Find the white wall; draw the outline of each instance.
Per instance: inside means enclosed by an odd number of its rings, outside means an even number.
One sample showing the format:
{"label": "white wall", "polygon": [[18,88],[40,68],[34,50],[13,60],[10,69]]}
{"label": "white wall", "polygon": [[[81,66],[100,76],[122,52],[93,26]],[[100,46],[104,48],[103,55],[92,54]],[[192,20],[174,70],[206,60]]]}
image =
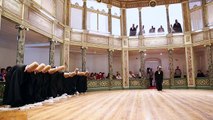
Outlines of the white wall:
{"label": "white wall", "polygon": [[14,66],[16,63],[16,57],[17,45],[17,41],[15,40],[7,40],[9,41],[4,40],[0,40],[0,68],[6,68],[8,66]]}
{"label": "white wall", "polygon": [[[43,63],[47,65],[49,64],[49,46],[47,47],[25,47],[24,64],[29,64],[35,61],[39,63]],[[60,48],[58,45],[55,49],[55,66],[59,66],[60,64]]]}

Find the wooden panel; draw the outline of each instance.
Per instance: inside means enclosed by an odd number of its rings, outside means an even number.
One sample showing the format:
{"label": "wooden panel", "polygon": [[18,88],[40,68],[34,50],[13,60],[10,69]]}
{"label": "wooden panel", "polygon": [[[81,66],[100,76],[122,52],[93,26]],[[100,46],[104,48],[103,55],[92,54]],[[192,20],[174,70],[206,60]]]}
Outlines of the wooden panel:
{"label": "wooden panel", "polygon": [[192,38],[193,42],[198,42],[203,40],[203,32],[198,32],[200,33],[194,33],[192,34]]}
{"label": "wooden panel", "polygon": [[[117,90],[115,91],[109,91],[89,92],[84,95],[74,96],[65,100],[65,98],[51,105],[46,105],[39,107],[23,111],[16,111],[0,112],[0,119],[5,120],[21,120],[16,117],[26,115],[28,120],[91,120],[183,120],[213,120],[213,90],[163,90],[161,93],[156,90]],[[6,117],[10,115],[15,117]],[[26,118],[20,119],[25,120]]]}
{"label": "wooden panel", "polygon": [[59,25],[55,25],[55,33],[54,31],[55,36],[61,39],[63,39],[64,31],[63,27]]}
{"label": "wooden panel", "polygon": [[184,36],[182,35],[178,36],[173,36],[173,40],[172,44],[175,45],[185,44],[184,43]]}
{"label": "wooden panel", "polygon": [[139,46],[139,39],[137,38],[132,38],[134,39],[129,39],[129,47],[132,48],[138,48]]}
{"label": "wooden panel", "polygon": [[56,16],[57,20],[58,20],[63,23],[64,21],[64,2],[61,0],[56,0]]}
{"label": "wooden panel", "polygon": [[144,39],[144,45],[147,46],[160,46],[167,45],[167,41],[166,37],[150,37],[152,38],[148,38]]}
{"label": "wooden panel", "polygon": [[87,43],[88,41],[88,43],[92,43],[101,44],[108,45],[108,37],[101,36],[93,35],[89,34],[91,35],[88,35]]}
{"label": "wooden panel", "polygon": [[52,25],[51,21],[47,20],[47,19],[40,15],[36,12],[31,9],[29,9],[28,16],[28,21],[34,26],[40,29],[49,33],[52,33]]}
{"label": "wooden panel", "polygon": [[114,47],[122,47],[122,43],[121,39],[117,38],[118,39],[114,39]]}
{"label": "wooden panel", "polygon": [[[54,16],[55,16],[55,5],[54,1],[56,0],[42,0],[41,4],[42,8],[46,10],[51,14]],[[63,9],[62,7],[61,9]],[[59,0],[57,0],[57,1],[58,1]]]}
{"label": "wooden panel", "polygon": [[3,0],[3,7],[13,13],[21,17],[22,11],[22,7],[21,3],[17,0]]}
{"label": "wooden panel", "polygon": [[80,41],[78,42],[82,41],[82,33],[75,32],[71,32],[71,41]]}

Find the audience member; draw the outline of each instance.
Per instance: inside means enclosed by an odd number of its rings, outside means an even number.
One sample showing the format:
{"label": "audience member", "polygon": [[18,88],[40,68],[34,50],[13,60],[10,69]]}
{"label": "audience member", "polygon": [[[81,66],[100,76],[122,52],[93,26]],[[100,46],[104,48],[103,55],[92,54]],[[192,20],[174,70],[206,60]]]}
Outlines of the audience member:
{"label": "audience member", "polygon": [[135,74],[132,73],[132,71],[129,71],[129,78],[136,78]]}
{"label": "audience member", "polygon": [[176,19],[174,24],[173,27],[174,32],[180,33],[181,31],[182,33],[182,28],[180,23],[179,23],[177,19]]}
{"label": "audience member", "polygon": [[181,78],[181,73],[182,75],[180,68],[179,70],[179,66],[177,66],[176,70],[175,68],[174,78]]}
{"label": "audience member", "polygon": [[152,25],[149,31],[149,33],[155,33],[155,29]]}
{"label": "audience member", "polygon": [[116,75],[116,79],[121,80],[122,78],[119,72],[117,72]]}
{"label": "audience member", "polygon": [[5,81],[6,73],[6,69],[5,68],[1,68],[0,79],[0,81]]}
{"label": "audience member", "polygon": [[135,36],[137,32],[138,24],[135,28],[135,25],[133,23],[132,26],[130,29],[130,36]]}
{"label": "audience member", "polygon": [[164,32],[164,27],[163,29],[162,24],[159,29],[158,27],[158,32],[161,32],[159,33]]}
{"label": "audience member", "polygon": [[205,77],[205,76],[201,70],[198,70],[197,77]]}

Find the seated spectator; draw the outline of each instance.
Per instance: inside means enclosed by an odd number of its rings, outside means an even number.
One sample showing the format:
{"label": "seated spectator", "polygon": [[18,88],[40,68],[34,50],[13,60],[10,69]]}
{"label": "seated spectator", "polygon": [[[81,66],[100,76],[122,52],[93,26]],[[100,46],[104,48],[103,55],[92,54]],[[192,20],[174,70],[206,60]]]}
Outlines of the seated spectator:
{"label": "seated spectator", "polygon": [[119,72],[117,72],[116,75],[116,79],[121,80],[122,78]]}
{"label": "seated spectator", "polygon": [[180,71],[179,66],[177,66],[176,70],[175,68],[174,78],[181,78],[181,69]]}
{"label": "seated spectator", "polygon": [[207,69],[205,76],[205,77],[209,77],[209,71]]}
{"label": "seated spectator", "polygon": [[155,33],[155,29],[152,25],[149,31],[149,33]]}
{"label": "seated spectator", "polygon": [[205,76],[201,70],[198,70],[197,77],[205,77]]}
{"label": "seated spectator", "polygon": [[6,69],[5,68],[1,68],[0,79],[0,81],[5,81],[6,73]]}
{"label": "seated spectator", "polygon": [[180,23],[179,23],[177,19],[176,19],[174,24],[173,27],[174,32],[178,33],[182,32],[182,28]]}
{"label": "seated spectator", "polygon": [[159,29],[158,27],[158,32],[164,32],[164,27],[163,29],[162,24]]}
{"label": "seated spectator", "polygon": [[133,23],[132,26],[130,29],[130,36],[135,36],[137,32],[138,24],[135,28],[135,25]]}
{"label": "seated spectator", "polygon": [[136,78],[136,76],[131,72],[133,71],[129,71],[129,78]]}

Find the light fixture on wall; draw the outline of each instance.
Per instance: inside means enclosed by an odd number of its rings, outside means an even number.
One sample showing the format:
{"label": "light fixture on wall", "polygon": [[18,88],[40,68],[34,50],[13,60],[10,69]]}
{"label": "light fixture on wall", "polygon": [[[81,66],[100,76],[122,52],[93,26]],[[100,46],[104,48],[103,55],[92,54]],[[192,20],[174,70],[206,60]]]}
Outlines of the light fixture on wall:
{"label": "light fixture on wall", "polygon": [[149,6],[154,7],[158,4],[157,3],[156,0],[150,0],[149,5]]}
{"label": "light fixture on wall", "polygon": [[97,2],[101,2],[101,0],[96,0]]}

